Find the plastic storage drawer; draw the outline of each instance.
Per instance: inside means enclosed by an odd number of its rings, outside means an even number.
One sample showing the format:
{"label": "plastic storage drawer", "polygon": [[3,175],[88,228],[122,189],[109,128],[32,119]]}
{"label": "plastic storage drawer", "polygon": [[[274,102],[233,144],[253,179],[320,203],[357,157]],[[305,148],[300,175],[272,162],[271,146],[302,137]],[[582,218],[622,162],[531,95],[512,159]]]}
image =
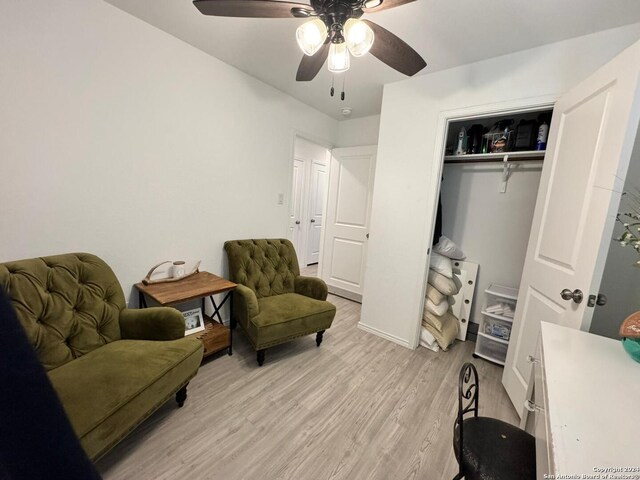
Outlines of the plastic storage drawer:
{"label": "plastic storage drawer", "polygon": [[475,354],[481,357],[499,364],[504,365],[508,347],[508,342],[489,336],[479,331],[477,339]]}
{"label": "plastic storage drawer", "polygon": [[495,337],[508,341],[510,337],[512,323],[488,316],[485,316],[483,323],[483,333]]}

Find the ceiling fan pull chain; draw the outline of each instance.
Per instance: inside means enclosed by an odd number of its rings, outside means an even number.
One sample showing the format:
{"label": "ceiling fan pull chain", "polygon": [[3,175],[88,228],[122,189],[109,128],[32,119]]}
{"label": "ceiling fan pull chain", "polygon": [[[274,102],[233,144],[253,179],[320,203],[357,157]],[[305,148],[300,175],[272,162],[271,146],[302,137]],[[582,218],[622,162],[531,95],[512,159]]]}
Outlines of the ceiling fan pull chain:
{"label": "ceiling fan pull chain", "polygon": [[332,74],[332,82],[330,92],[330,96],[333,97],[335,92],[334,87],[334,81],[335,75]]}
{"label": "ceiling fan pull chain", "polygon": [[345,99],[345,85],[346,73],[345,71],[343,78],[343,82],[341,96],[341,100],[344,101]]}

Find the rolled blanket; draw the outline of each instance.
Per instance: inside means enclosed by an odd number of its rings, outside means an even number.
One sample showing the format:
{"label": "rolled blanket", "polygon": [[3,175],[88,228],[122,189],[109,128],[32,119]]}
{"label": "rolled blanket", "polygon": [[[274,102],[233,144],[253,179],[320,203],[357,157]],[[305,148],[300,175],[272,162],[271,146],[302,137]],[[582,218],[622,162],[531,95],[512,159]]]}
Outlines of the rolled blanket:
{"label": "rolled blanket", "polygon": [[440,253],[432,252],[430,258],[430,269],[434,270],[448,278],[451,278],[453,275],[453,268],[451,259],[439,254]]}
{"label": "rolled blanket", "polygon": [[455,274],[452,278],[448,278],[440,274],[432,269],[429,269],[428,276],[428,283],[434,287],[440,292],[444,295],[456,295],[461,287],[461,283]]}
{"label": "rolled blanket", "polygon": [[420,341],[420,345],[424,346],[424,347],[436,352],[440,351],[440,348],[435,338],[424,326],[421,330]]}
{"label": "rolled blanket", "polygon": [[427,283],[426,296],[429,299],[435,304],[439,304],[445,296],[445,295],[440,292],[437,288],[429,283]]}
{"label": "rolled blanket", "polygon": [[425,328],[433,335],[442,350],[446,351],[451,344],[455,341],[459,331],[459,327],[458,320],[451,312],[447,312],[443,315],[438,317],[428,312],[426,312],[423,318],[422,325]]}
{"label": "rolled blanket", "polygon": [[447,257],[451,259],[456,259],[461,260],[465,258],[463,251],[452,241],[448,238],[446,236],[442,235],[439,240],[438,244],[433,247],[433,251]]}
{"label": "rolled blanket", "polygon": [[424,311],[427,312],[434,314],[432,315],[440,316],[444,315],[449,308],[449,303],[446,297],[443,296],[441,302],[437,304],[433,302],[430,298],[426,298],[424,307]]}

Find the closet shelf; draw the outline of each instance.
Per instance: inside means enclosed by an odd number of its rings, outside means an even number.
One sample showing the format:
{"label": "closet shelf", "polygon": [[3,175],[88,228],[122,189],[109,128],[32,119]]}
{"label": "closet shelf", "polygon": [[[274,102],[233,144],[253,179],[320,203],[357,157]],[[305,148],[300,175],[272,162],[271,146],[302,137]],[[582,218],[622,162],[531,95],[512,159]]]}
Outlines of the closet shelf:
{"label": "closet shelf", "polygon": [[541,161],[544,159],[545,151],[536,151],[518,151],[495,153],[469,154],[463,155],[445,155],[444,160],[444,164],[461,163],[477,163],[498,162],[502,162],[507,155],[510,162],[511,161]]}
{"label": "closet shelf", "polygon": [[491,284],[486,290],[485,288],[485,293],[510,300],[517,301],[519,291],[515,288],[507,287],[495,284]]}
{"label": "closet shelf", "polygon": [[513,323],[513,319],[514,318],[487,312],[487,311],[482,310],[481,313],[486,316],[500,320],[504,322]]}

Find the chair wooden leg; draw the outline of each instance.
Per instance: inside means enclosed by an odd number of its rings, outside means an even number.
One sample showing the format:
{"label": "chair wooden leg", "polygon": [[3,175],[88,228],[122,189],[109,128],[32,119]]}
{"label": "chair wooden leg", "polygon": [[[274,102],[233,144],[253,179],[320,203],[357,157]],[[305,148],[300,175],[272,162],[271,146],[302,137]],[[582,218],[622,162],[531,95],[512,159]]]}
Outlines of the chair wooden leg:
{"label": "chair wooden leg", "polygon": [[257,351],[257,361],[260,367],[261,366],[262,366],[264,362],[265,358],[265,349],[262,349]]}
{"label": "chair wooden leg", "polygon": [[326,332],[324,330],[322,331],[317,332],[316,339],[316,343],[318,347],[319,347],[322,342],[323,338],[323,334]]}
{"label": "chair wooden leg", "polygon": [[231,315],[230,322],[230,328],[231,330],[235,330],[237,326],[237,321]]}
{"label": "chair wooden leg", "polygon": [[178,404],[179,408],[183,407],[187,397],[187,384],[179,390],[176,394],[176,401]]}

